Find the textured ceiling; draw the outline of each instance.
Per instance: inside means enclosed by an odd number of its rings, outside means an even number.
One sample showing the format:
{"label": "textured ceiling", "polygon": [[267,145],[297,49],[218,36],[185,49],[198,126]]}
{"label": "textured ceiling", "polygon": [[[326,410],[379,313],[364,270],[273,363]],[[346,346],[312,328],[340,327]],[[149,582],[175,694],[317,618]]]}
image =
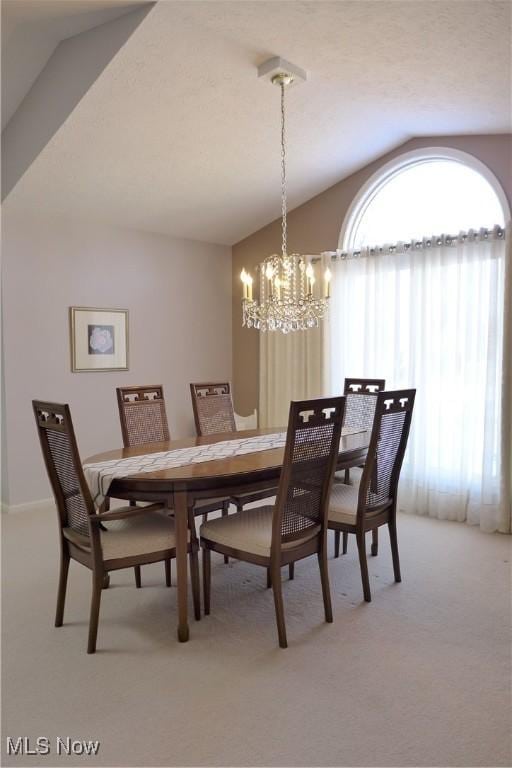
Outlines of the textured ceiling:
{"label": "textured ceiling", "polygon": [[120,225],[221,243],[233,243],[279,216],[279,90],[257,79],[255,67],[271,55],[280,55],[308,70],[311,79],[288,92],[290,206],[296,206],[411,136],[511,131],[510,75],[511,3],[492,0],[387,1],[237,2],[160,0],[97,80],[9,195],[6,203],[21,210],[34,209],[43,214],[100,219]]}
{"label": "textured ceiling", "polygon": [[2,0],[1,8],[2,28],[2,130],[9,121],[60,41],[118,17],[132,10],[140,0]]}

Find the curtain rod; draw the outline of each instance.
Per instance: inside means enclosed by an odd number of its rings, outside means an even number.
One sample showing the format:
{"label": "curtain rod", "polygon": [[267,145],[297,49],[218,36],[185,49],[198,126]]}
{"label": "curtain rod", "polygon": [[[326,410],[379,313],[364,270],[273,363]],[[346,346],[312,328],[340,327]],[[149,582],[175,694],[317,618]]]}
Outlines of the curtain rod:
{"label": "curtain rod", "polygon": [[[411,250],[421,250],[442,245],[451,246],[464,242],[478,242],[484,240],[503,239],[505,235],[505,228],[497,225],[491,229],[483,228],[463,231],[456,235],[445,234],[402,242],[402,241],[389,245],[365,247],[351,251],[343,251],[339,249],[335,251],[322,251],[322,256],[332,260],[356,258],[362,256],[386,254],[395,252],[402,253]],[[320,257],[310,259],[314,262],[322,261]]]}

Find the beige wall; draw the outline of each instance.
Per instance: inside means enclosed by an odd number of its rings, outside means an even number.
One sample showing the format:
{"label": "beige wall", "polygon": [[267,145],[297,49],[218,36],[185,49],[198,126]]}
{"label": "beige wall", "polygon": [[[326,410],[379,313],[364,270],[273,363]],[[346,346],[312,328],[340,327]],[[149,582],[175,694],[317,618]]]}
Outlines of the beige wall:
{"label": "beige wall", "polygon": [[[346,213],[357,192],[367,179],[381,166],[393,158],[405,152],[430,146],[454,148],[472,154],[491,169],[501,183],[510,202],[512,198],[512,135],[491,135],[487,136],[471,136],[427,137],[413,139],[388,153],[291,212],[288,217],[288,237],[289,251],[312,253],[336,249],[342,224]],[[279,219],[233,246],[233,378],[235,405],[238,411],[244,413],[252,411],[258,404],[259,352],[259,333],[253,329],[249,330],[241,327],[241,286],[239,277],[242,267],[253,269],[265,256],[280,250],[280,221]]]}
{"label": "beige wall", "polygon": [[[8,497],[3,499],[11,506],[51,497],[44,470],[31,409],[31,399],[38,398],[70,403],[80,449],[83,456],[122,444],[114,388],[123,384],[164,383],[171,434],[177,437],[194,433],[188,385],[189,381],[231,377],[231,248],[138,232],[101,227],[75,226],[58,222],[45,224],[5,215],[3,223],[3,298],[6,414]],[[69,305],[129,308],[130,371],[115,373],[70,373],[68,310]]]}

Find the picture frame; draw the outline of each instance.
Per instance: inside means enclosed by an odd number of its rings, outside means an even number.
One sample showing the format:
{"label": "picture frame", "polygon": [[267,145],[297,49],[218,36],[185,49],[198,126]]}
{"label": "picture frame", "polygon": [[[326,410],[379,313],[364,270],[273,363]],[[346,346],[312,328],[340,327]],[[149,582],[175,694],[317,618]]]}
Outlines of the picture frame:
{"label": "picture frame", "polygon": [[118,371],[128,370],[128,309],[110,309],[74,306],[69,309],[71,359],[71,372]]}

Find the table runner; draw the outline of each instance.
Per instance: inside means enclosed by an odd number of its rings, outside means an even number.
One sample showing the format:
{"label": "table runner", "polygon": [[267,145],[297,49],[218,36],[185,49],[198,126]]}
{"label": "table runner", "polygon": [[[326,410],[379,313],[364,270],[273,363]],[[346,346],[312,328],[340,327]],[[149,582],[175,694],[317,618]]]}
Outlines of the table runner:
{"label": "table runner", "polygon": [[[148,454],[122,459],[117,459],[83,465],[84,474],[95,504],[99,507],[104,500],[113,479],[178,467],[186,465],[227,458],[239,455],[280,448],[284,446],[286,441],[286,431],[253,437],[223,441],[202,446],[195,446]],[[365,431],[361,429],[343,428],[342,435],[354,434]]]}

